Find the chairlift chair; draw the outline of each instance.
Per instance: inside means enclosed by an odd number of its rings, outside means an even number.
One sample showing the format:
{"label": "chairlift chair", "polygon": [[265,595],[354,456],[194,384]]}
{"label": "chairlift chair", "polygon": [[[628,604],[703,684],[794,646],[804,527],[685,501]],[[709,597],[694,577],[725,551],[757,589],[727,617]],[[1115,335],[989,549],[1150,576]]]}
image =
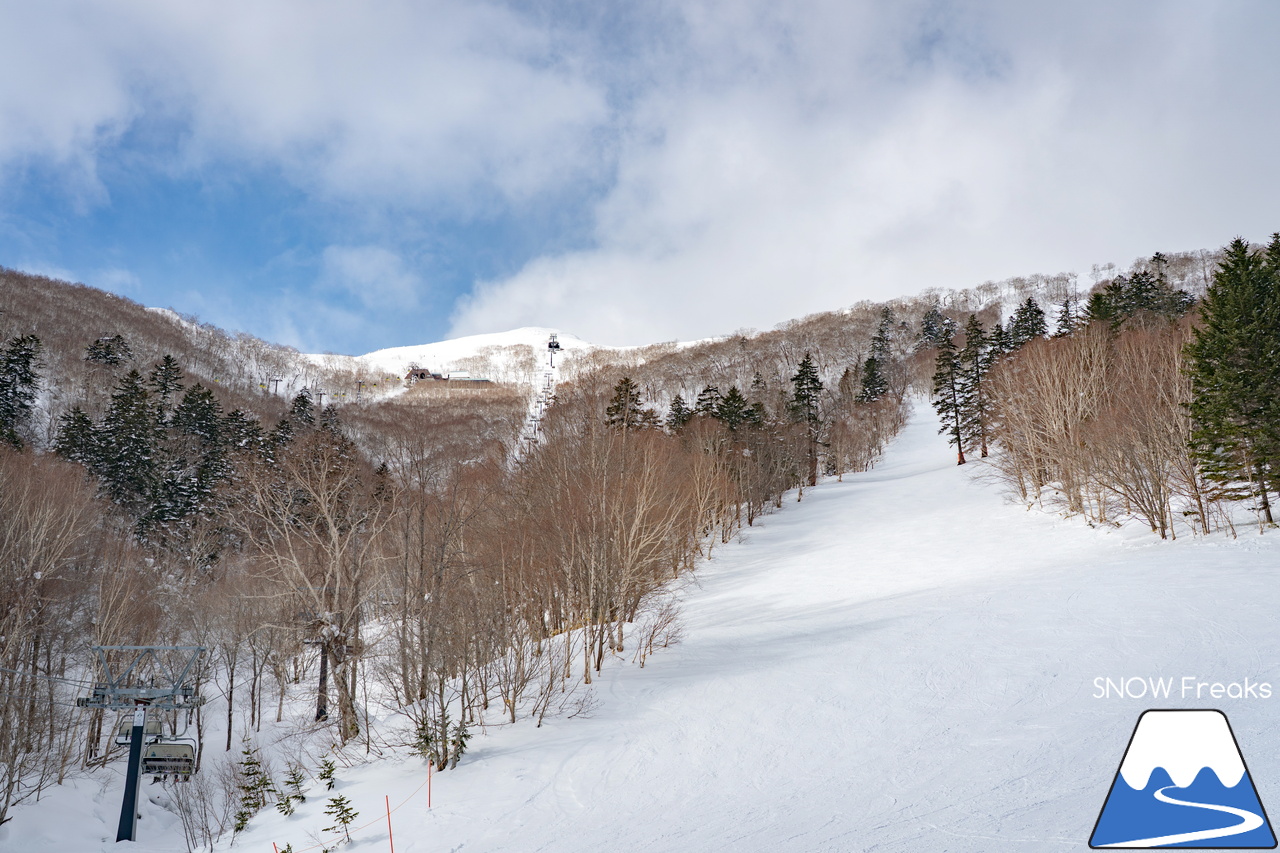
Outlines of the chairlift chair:
{"label": "chairlift chair", "polygon": [[[133,725],[133,713],[129,713],[121,715],[116,731],[115,740],[116,745],[126,747],[130,745]],[[162,721],[158,718],[148,717],[144,729],[144,743],[151,742],[160,739],[162,732]]]}
{"label": "chairlift chair", "polygon": [[195,771],[195,743],[192,738],[159,740],[145,747],[143,751],[141,773],[167,779],[172,776],[175,781],[188,782]]}

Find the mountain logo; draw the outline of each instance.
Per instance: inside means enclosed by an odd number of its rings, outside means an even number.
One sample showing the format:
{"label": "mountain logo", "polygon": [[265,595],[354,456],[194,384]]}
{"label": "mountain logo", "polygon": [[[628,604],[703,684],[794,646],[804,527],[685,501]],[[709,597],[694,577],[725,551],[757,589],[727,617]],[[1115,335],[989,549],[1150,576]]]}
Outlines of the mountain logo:
{"label": "mountain logo", "polygon": [[1140,716],[1091,836],[1089,846],[1094,849],[1127,848],[1274,849],[1278,844],[1225,713],[1215,710],[1147,710]]}

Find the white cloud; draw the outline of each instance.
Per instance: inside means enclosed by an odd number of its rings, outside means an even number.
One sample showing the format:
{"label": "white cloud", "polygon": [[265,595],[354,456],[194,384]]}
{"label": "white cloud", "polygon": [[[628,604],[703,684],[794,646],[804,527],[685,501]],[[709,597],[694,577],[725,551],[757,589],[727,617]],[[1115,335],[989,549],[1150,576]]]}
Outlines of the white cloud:
{"label": "white cloud", "polygon": [[366,309],[407,311],[418,307],[424,284],[418,276],[407,269],[403,260],[398,254],[379,246],[329,246],[323,251],[320,284],[326,290],[343,292],[354,296]]}
{"label": "white cloud", "polygon": [[42,159],[65,168],[76,164],[86,185],[95,185],[94,168],[100,148],[143,120],[179,122],[186,164],[249,160],[278,168],[304,188],[343,199],[377,198],[416,205],[445,198],[451,206],[519,203],[570,178],[581,178],[595,165],[593,130],[608,117],[602,90],[577,72],[548,29],[534,26],[510,9],[477,0],[378,0],[357,4],[325,0],[268,0],[264,2],[170,2],[166,0],[128,0],[115,4],[7,4],[0,9],[0,32],[15,34],[0,52],[0,163]]}
{"label": "white cloud", "polygon": [[1258,17],[1277,17],[1264,3],[1224,10],[1189,4],[1060,10],[980,4],[920,4],[874,15],[867,4],[814,11],[808,6],[703,3],[686,20],[688,43],[709,52],[672,79],[660,81],[640,103],[619,157],[617,182],[598,209],[595,247],[534,260],[515,276],[482,284],[454,315],[454,335],[527,324],[559,325],[605,343],[630,343],[722,333],[743,326],[766,327],[807,312],[920,291],[929,286],[963,287],[1020,273],[1087,272],[1092,262],[1129,261],[1142,254],[1220,245],[1242,230],[1257,239],[1280,226],[1273,213],[1280,181],[1266,148],[1277,121],[1266,107],[1280,73]]}
{"label": "white cloud", "polygon": [[[155,146],[169,167],[219,174],[247,163],[283,175],[308,196],[383,222],[406,211],[418,220],[393,237],[366,229],[323,253],[318,297],[354,293],[360,317],[317,310],[295,336],[320,336],[312,320],[373,329],[388,304],[423,306],[419,251],[402,240],[435,224],[546,214],[547,199],[595,197],[589,247],[536,255],[515,275],[479,284],[457,307],[452,330],[460,334],[528,324],[557,325],[609,344],[702,336],[876,298],[1033,272],[1086,271],[1092,263],[1222,244],[1238,232],[1257,240],[1273,230],[1280,175],[1272,163],[1280,69],[1271,41],[1280,13],[1273,3],[1043,4],[917,0],[891,4],[842,0],[675,0],[619,7],[574,2],[259,0],[122,0],[118,3],[4,4],[0,17],[0,168],[51,163],[86,204],[101,199],[98,154],[149,129],[174,140]],[[456,250],[446,235],[430,252]]]}
{"label": "white cloud", "polygon": [[136,298],[142,288],[141,279],[132,271],[121,268],[113,267],[100,270],[89,277],[92,285],[124,296]]}

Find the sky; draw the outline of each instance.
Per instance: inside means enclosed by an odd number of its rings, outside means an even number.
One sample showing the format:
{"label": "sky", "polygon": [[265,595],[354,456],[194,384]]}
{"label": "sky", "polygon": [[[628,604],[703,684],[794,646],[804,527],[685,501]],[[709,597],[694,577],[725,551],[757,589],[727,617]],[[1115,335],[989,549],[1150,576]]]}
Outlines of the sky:
{"label": "sky", "polygon": [[626,345],[733,333],[855,303],[1038,273],[1074,272],[1087,288],[1092,265],[1223,245],[1237,235],[1259,242],[1280,229],[1276,91],[1280,91],[1280,6],[1267,2],[1153,2],[1044,4],[929,0],[652,0],[648,2],[424,0],[130,0],[34,3],[0,0],[0,265],[80,282],[304,350],[352,353],[531,325],[556,327],[601,344]]}

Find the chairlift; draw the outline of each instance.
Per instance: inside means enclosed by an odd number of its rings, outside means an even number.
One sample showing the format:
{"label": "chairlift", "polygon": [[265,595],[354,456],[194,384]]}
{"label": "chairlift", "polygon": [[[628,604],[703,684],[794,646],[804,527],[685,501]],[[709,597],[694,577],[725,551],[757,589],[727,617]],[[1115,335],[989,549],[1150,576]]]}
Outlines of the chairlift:
{"label": "chairlift", "polygon": [[171,775],[175,781],[188,782],[195,771],[195,739],[186,738],[176,739],[159,740],[143,748],[141,774],[153,775],[159,779],[168,779]]}
{"label": "chairlift", "polygon": [[[116,745],[128,747],[131,742],[134,715],[130,712],[121,716],[116,730],[115,741]],[[162,734],[162,721],[157,717],[148,716],[145,725],[143,734],[145,743],[159,740]]]}

